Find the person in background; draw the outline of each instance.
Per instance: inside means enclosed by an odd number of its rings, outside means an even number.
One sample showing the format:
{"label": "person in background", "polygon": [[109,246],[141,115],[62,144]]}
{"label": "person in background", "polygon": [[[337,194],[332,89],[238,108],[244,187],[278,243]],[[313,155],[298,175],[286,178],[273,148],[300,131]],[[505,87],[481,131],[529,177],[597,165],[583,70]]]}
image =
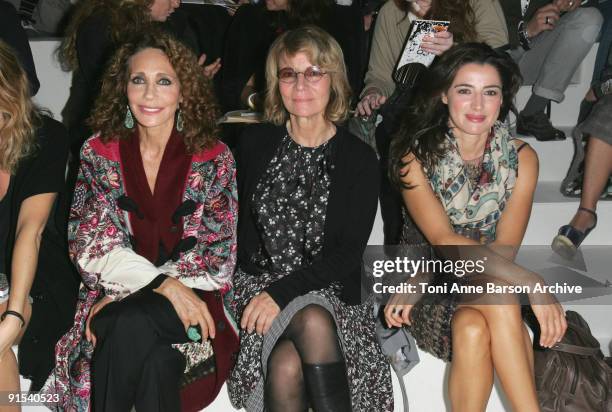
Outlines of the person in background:
{"label": "person in background", "polygon": [[318,27],[306,26],[283,33],[273,44],[266,63],[267,92],[265,103],[266,123],[246,128],[239,142],[237,150],[238,184],[241,202],[238,233],[238,263],[234,281],[233,311],[242,328],[239,356],[227,385],[233,406],[251,411],[303,411],[310,405],[317,412],[393,411],[393,398],[389,367],[377,341],[371,302],[361,302],[361,261],[373,224],[377,206],[378,170],[375,154],[371,148],[338,125],[348,117],[349,89],[341,46],[329,35]]}
{"label": "person in background", "polygon": [[[35,108],[30,97],[30,84],[16,54],[7,44],[0,40],[0,393],[18,392],[20,388],[19,373],[32,381],[30,390],[38,391],[52,368],[54,359],[54,345],[62,334],[69,328],[76,303],[78,284],[78,277],[68,258],[65,237],[65,217],[62,205],[65,201],[64,179],[68,150],[68,139],[64,127]],[[19,343],[19,365],[11,347]]]}
{"label": "person in background", "polygon": [[598,4],[604,18],[599,47],[596,59],[591,87],[582,102],[578,123],[573,132],[577,150],[586,146],[586,153],[582,149],[575,155],[567,175],[562,185],[562,193],[570,195],[580,192],[580,205],[569,224],[562,226],[553,240],[552,245],[553,250],[562,256],[571,259],[586,237],[595,227],[597,223],[596,206],[601,197],[609,194],[608,186],[612,168],[612,120],[612,2],[604,0]]}
{"label": "person in background", "polygon": [[25,71],[27,75],[30,89],[30,95],[33,96],[38,92],[40,85],[36,72],[33,57],[26,33],[20,24],[19,17],[14,7],[6,1],[0,0],[0,39],[6,43],[15,50],[20,61],[21,66]]}
{"label": "person in background", "polygon": [[510,41],[510,55],[519,64],[524,84],[533,85],[531,96],[519,114],[517,121],[517,133],[525,135],[531,135],[541,141],[561,140],[566,138],[564,132],[554,127],[545,112],[546,108],[550,101],[561,102],[573,75],[595,42],[602,26],[602,15],[595,7],[580,7],[580,0],[500,0],[505,18]]}
{"label": "person in background", "polygon": [[76,1],[66,0],[8,0],[18,11],[18,15],[20,20],[20,24],[24,29],[29,37],[38,37],[61,36],[65,24],[68,16],[73,8]]}
{"label": "person in background", "polygon": [[606,94],[612,94],[612,0],[600,0],[598,3],[598,8],[602,14],[603,18],[603,23],[599,38],[599,44],[595,61],[591,85],[585,96],[581,104],[577,124],[582,123],[587,117],[596,101],[603,97]]}
{"label": "person in background", "polygon": [[[466,43],[452,47],[430,68],[414,101],[405,112],[402,125],[391,147],[391,178],[401,189],[407,212],[401,242],[405,245],[432,244],[444,258],[450,258],[449,253],[467,254],[486,260],[486,275],[464,276],[460,273],[430,273],[411,278],[421,283],[427,275],[430,285],[477,284],[484,281],[515,285],[539,280],[536,275],[512,263],[525,233],[531,210],[538,172],[538,160],[535,151],[525,143],[511,137],[504,122],[521,82],[519,69],[508,55],[481,43]],[[513,410],[540,412],[534,378],[532,343],[522,319],[520,302],[516,299],[504,301],[500,299],[471,301],[456,293],[424,294],[417,303],[401,301],[405,296],[395,295],[385,307],[385,319],[389,327],[407,327],[421,349],[451,363],[448,387],[452,411],[485,411],[496,373]],[[549,348],[562,339],[567,325],[562,307],[554,300],[547,305],[530,294],[529,299],[541,329],[540,345]]]}
{"label": "person in background", "polygon": [[586,139],[586,152],[584,157],[580,200],[580,204],[570,223],[561,227],[552,242],[552,249],[561,256],[571,259],[586,237],[597,225],[598,218],[596,210],[599,199],[606,191],[612,171],[612,94],[607,94],[598,100],[584,122],[577,125],[573,132],[578,143],[582,145],[582,140]]}
{"label": "person in background", "polygon": [[[61,409],[78,409],[90,403],[96,411],[157,411],[200,410],[214,399],[229,372],[238,341],[232,318],[225,314],[225,297],[230,293],[236,255],[236,231],[237,205],[234,160],[227,146],[219,142],[216,122],[218,111],[212,90],[193,53],[166,32],[149,30],[120,47],[109,63],[90,123],[96,134],[84,144],[70,215],[68,237],[71,257],[83,280],[73,327],[58,343],[56,366],[44,390],[59,395]],[[215,370],[203,376],[192,376],[194,383],[178,386],[185,374],[203,365],[205,371]]]}

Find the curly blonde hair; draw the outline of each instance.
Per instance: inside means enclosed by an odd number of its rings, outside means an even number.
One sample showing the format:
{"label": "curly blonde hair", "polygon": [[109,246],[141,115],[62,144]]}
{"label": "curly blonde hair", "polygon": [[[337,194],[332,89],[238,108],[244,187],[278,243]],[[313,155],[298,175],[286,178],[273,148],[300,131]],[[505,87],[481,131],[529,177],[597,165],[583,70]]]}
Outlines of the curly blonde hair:
{"label": "curly blonde hair", "polygon": [[279,88],[278,72],[280,59],[284,56],[294,56],[300,52],[305,53],[312,64],[317,65],[329,73],[331,81],[330,97],[325,114],[325,119],[335,123],[342,123],[347,117],[350,104],[351,91],[347,76],[342,49],[333,37],[318,27],[312,26],[306,26],[286,32],[276,39],[270,48],[266,63],[266,74],[267,90],[265,98],[265,106],[264,119],[276,125],[284,125],[290,115],[284,107]]}
{"label": "curly blonde hair", "polygon": [[219,116],[219,110],[214,94],[211,81],[204,76],[203,70],[198,64],[197,59],[194,53],[156,25],[123,45],[112,58],[102,79],[101,91],[96,101],[88,124],[93,130],[101,133],[102,140],[106,142],[129,137],[132,131],[123,127],[128,103],[126,92],[130,73],[130,58],[141,51],[150,48],[161,50],[167,57],[177,74],[179,81],[182,100],[180,107],[185,126],[182,132],[187,149],[191,155],[216,144],[219,129],[216,122]]}
{"label": "curly blonde hair", "polygon": [[126,37],[129,37],[141,31],[146,24],[151,22],[150,8],[155,0],[83,0],[78,3],[72,15],[64,33],[64,37],[58,51],[58,58],[64,71],[70,71],[75,70],[79,67],[76,46],[77,35],[81,26],[86,19],[95,14],[108,14],[110,26],[109,30],[112,42],[117,45],[122,43]]}
{"label": "curly blonde hair", "polygon": [[0,169],[12,174],[16,171],[19,161],[32,152],[36,145],[35,134],[37,115],[30,97],[30,89],[26,73],[22,68],[15,53],[7,44],[0,40],[0,114],[3,118],[4,123],[0,131]]}

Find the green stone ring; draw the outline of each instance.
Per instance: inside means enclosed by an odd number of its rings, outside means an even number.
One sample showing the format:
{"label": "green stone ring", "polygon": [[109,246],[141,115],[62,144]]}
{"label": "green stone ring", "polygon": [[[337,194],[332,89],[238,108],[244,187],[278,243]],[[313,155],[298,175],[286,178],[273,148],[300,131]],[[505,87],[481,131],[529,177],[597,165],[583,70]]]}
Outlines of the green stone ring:
{"label": "green stone ring", "polygon": [[190,326],[187,330],[187,335],[192,341],[197,342],[201,340],[203,338],[202,337],[198,330],[195,326]]}

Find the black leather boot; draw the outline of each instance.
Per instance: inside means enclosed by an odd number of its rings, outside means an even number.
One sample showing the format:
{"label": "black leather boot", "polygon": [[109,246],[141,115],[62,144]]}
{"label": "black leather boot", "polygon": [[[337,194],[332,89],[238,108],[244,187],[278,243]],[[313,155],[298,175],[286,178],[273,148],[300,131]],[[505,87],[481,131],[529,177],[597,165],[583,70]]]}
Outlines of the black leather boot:
{"label": "black leather boot", "polygon": [[303,370],[306,388],[309,400],[315,412],[351,412],[351,405],[348,381],[345,363],[344,361],[324,364],[303,364]]}

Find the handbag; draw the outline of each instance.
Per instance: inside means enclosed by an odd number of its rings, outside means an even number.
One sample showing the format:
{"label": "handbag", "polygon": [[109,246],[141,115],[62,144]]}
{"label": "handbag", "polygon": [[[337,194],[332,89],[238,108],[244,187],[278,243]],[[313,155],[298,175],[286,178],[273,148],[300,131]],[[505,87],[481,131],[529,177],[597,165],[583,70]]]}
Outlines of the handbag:
{"label": "handbag", "polygon": [[567,331],[561,341],[550,348],[542,348],[535,344],[539,339],[539,327],[534,314],[529,310],[527,321],[534,332],[534,360],[536,388],[540,407],[542,412],[595,412],[612,411],[612,369],[608,364],[600,349],[598,341],[594,338],[586,321],[575,311],[566,311],[566,317],[568,325]]}

